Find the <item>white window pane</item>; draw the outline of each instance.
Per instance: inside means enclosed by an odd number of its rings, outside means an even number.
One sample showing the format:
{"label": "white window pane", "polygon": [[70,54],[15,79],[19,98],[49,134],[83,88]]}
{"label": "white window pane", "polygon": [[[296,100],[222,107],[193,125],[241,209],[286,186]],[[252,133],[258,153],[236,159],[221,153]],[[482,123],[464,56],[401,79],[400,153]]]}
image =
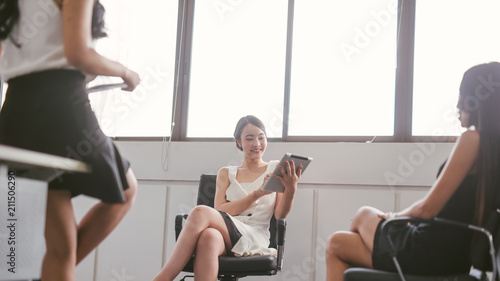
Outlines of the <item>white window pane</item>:
{"label": "white window pane", "polygon": [[[102,0],[102,4],[106,7],[106,23],[108,30],[108,37],[97,41],[97,50],[104,55],[112,59],[119,61],[140,74],[142,82],[133,93],[117,90],[95,93],[90,96],[93,108],[104,132],[111,136],[169,136],[172,111],[172,104],[177,26],[178,1],[168,1],[146,0],[137,1],[127,0]],[[116,82],[121,82],[120,78],[98,77],[91,85]]]}
{"label": "white window pane", "polygon": [[346,136],[371,135],[393,135],[394,125],[395,74],[396,60],[397,0],[296,0],[295,5],[291,89],[291,101],[289,135]]}
{"label": "white window pane", "polygon": [[253,0],[251,1],[195,1],[195,11],[188,116],[187,137],[231,137],[238,119],[245,115],[255,115],[265,123],[269,137],[281,137],[283,109],[287,11],[287,0]]}
{"label": "white window pane", "polygon": [[431,136],[437,136],[458,135],[463,131],[457,119],[457,103],[460,83],[464,72],[473,65],[500,60],[500,34],[498,30],[498,12],[500,8],[500,2],[496,0],[440,0],[438,1],[417,1],[416,6],[415,50],[413,104],[413,121],[412,134],[416,136],[426,135]]}

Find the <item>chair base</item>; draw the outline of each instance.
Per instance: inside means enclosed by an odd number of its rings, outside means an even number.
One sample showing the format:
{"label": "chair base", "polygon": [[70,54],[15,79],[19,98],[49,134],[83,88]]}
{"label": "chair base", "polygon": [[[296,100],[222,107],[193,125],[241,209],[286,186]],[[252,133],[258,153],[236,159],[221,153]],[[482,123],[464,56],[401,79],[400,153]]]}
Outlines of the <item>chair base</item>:
{"label": "chair base", "polygon": [[194,278],[194,275],[185,275],[184,277],[179,280],[181,281],[185,281],[186,278]]}

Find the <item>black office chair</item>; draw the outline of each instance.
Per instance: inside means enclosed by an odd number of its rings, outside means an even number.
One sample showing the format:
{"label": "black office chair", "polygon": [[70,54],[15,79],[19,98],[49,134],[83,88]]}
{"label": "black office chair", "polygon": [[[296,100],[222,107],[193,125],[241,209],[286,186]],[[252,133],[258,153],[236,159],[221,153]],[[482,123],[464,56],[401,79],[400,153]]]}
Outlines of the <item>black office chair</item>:
{"label": "black office chair", "polygon": [[[270,225],[270,242],[269,247],[277,249],[277,257],[271,256],[249,256],[241,257],[219,256],[219,267],[218,280],[237,280],[242,277],[251,276],[257,276],[274,275],[281,270],[283,262],[284,244],[286,228],[286,219],[277,219],[273,215]],[[205,205],[213,207],[214,203],[216,180],[216,175],[201,174],[197,199],[197,205]],[[180,213],[176,215],[175,224],[176,240],[182,229],[183,220],[187,218],[188,214],[184,213]],[[194,273],[194,269],[193,265],[194,259],[192,258],[182,271]],[[195,277],[192,275],[187,275],[180,280],[185,280],[186,277]]]}
{"label": "black office chair", "polygon": [[500,241],[500,209],[490,213],[485,228],[438,218],[427,220],[405,217],[390,219],[383,223],[381,231],[381,236],[387,238],[392,247],[392,243],[390,237],[387,233],[390,224],[407,223],[419,223],[423,222],[433,224],[441,224],[456,227],[464,228],[479,232],[480,235],[473,249],[472,256],[472,268],[469,274],[462,274],[442,276],[424,276],[404,274],[399,266],[396,256],[397,252],[393,247],[391,253],[395,266],[398,271],[397,273],[371,269],[361,268],[350,268],[344,272],[344,281],[479,281],[484,281],[489,280],[486,273],[491,271],[493,280],[500,280],[498,270],[500,262],[500,255],[495,253],[498,248],[498,244]]}

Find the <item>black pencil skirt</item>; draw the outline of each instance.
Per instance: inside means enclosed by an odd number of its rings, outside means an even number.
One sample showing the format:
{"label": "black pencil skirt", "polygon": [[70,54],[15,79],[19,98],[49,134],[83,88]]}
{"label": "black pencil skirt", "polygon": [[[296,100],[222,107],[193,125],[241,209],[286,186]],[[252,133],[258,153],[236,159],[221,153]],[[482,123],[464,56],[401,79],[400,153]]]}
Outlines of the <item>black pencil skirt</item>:
{"label": "black pencil skirt", "polygon": [[[409,225],[407,224],[393,225],[389,226],[388,232],[394,247],[397,251],[397,258],[402,270],[406,274],[444,276],[442,275],[463,274],[468,273],[471,265],[469,257],[470,251],[470,242],[472,238],[472,231],[455,228],[422,223]],[[373,268],[380,270],[398,272],[391,255],[391,248],[387,239],[381,235],[381,226],[384,220],[381,220],[377,228],[375,233],[372,257]]]}
{"label": "black pencil skirt", "polygon": [[92,173],[66,173],[49,182],[49,190],[69,190],[73,196],[84,194],[101,200],[107,203],[119,203],[125,201],[124,191],[129,187],[125,177],[130,165],[128,161],[121,156],[111,139],[105,136],[99,127],[96,117],[91,108],[86,90],[85,77],[81,72],[75,70],[61,69],[55,69],[25,75],[14,78],[8,81],[8,88],[5,101],[0,114],[0,143],[21,148],[42,152],[82,161],[90,165],[92,169]]}

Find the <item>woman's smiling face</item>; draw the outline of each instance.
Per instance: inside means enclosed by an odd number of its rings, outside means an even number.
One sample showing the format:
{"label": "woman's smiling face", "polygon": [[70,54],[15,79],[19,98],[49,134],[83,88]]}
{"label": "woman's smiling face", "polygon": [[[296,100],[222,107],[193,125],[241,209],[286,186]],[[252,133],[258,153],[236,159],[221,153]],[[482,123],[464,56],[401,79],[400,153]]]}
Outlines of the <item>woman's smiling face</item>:
{"label": "woman's smiling face", "polygon": [[239,143],[242,148],[243,152],[245,153],[245,157],[256,158],[256,157],[261,158],[267,147],[267,137],[263,131],[255,125],[251,124],[247,124],[243,129],[241,135],[241,139],[240,137]]}

